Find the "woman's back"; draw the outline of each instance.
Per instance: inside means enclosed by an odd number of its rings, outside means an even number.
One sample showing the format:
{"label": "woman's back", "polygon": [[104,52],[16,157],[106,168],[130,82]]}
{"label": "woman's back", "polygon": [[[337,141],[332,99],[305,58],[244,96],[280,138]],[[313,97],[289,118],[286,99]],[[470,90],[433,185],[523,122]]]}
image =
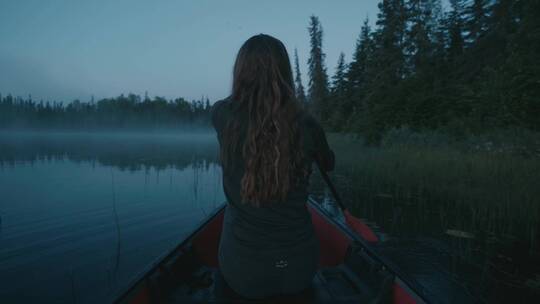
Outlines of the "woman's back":
{"label": "woman's back", "polygon": [[212,114],[212,122],[217,132],[220,146],[220,158],[223,171],[223,185],[228,204],[226,209],[219,252],[220,269],[226,282],[235,291],[246,298],[261,298],[274,295],[297,293],[309,286],[317,268],[319,247],[313,229],[310,215],[306,206],[308,181],[314,157],[328,170],[333,167],[333,154],[328,146],[322,129],[314,119],[302,110],[296,99],[288,54],[283,44],[271,36],[260,34],[250,38],[241,47],[234,65],[232,95],[214,104]]}
{"label": "woman's back", "polygon": [[[245,169],[242,161],[236,162],[239,166],[224,168],[223,177],[224,190],[228,203],[220,248],[220,259],[222,271],[227,281],[235,291],[247,297],[258,298],[277,293],[292,293],[301,291],[310,283],[316,270],[318,259],[318,246],[314,233],[309,212],[306,207],[308,182],[312,163],[315,157],[321,158],[329,170],[333,165],[333,153],[329,148],[321,127],[309,114],[301,111],[297,117],[304,165],[310,171],[307,175],[296,176],[298,182],[288,191],[286,200],[260,206],[242,202],[240,190]],[[212,113],[212,121],[221,144],[225,140],[223,131],[230,120],[241,120],[247,122],[241,114],[232,112],[232,101],[228,98],[215,103]],[[245,141],[245,134],[247,126],[243,124],[240,129],[240,144]],[[241,161],[242,155],[240,150],[234,157]]]}

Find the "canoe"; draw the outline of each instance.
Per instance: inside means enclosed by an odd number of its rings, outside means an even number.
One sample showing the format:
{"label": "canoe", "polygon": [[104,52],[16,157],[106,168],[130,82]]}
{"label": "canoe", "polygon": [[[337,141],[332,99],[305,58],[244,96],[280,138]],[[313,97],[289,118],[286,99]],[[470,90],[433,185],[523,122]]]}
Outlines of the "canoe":
{"label": "canoe", "polygon": [[158,259],[139,274],[116,299],[114,303],[123,304],[171,303],[281,303],[285,302],[296,303],[399,303],[408,304],[428,302],[418,285],[399,271],[396,267],[379,255],[371,244],[347,228],[345,224],[310,197],[307,203],[321,248],[319,266],[311,287],[301,294],[293,296],[283,296],[261,301],[243,299],[231,292],[225,292],[219,276],[218,248],[225,206],[221,206],[211,214],[178,246]]}

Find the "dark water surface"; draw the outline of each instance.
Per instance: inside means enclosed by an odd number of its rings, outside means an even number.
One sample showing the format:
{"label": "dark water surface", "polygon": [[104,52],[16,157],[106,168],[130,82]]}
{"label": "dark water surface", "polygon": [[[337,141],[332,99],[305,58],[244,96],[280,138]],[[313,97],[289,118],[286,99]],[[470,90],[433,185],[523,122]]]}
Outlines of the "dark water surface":
{"label": "dark water surface", "polygon": [[214,133],[192,135],[52,134],[13,133],[0,135],[0,303],[106,303],[148,264],[185,238],[207,214],[224,202],[221,184],[221,172],[217,162],[217,147]]}
{"label": "dark water surface", "polygon": [[[216,138],[213,132],[193,134],[75,133],[38,133],[0,132],[0,303],[109,303],[136,275],[157,258],[183,240],[207,215],[224,202]],[[359,201],[352,209],[377,231],[382,241],[374,249],[390,260],[437,303],[528,303],[538,295],[540,276],[538,255],[520,247],[520,238],[502,242],[489,235],[483,238],[480,231],[470,230],[478,236],[474,239],[464,231],[452,231],[441,228],[442,215],[457,221],[467,218],[467,212],[454,205],[442,206],[432,199],[428,203],[378,194],[374,187],[352,189],[345,186],[351,183],[338,167],[332,178],[347,203]],[[320,179],[315,174],[309,191],[329,209],[337,209],[330,194]],[[336,151],[339,164],[340,151]]]}

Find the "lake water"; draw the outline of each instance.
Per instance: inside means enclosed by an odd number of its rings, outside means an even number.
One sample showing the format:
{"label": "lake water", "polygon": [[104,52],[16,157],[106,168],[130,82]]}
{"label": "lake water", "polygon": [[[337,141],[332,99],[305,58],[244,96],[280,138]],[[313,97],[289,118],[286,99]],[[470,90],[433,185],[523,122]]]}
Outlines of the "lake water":
{"label": "lake water", "polygon": [[[0,303],[109,303],[144,268],[188,236],[206,216],[226,201],[222,192],[221,170],[218,164],[218,147],[214,132],[183,134],[88,133],[5,133],[0,133]],[[515,302],[527,303],[525,294],[532,292],[528,286],[508,278],[514,277],[536,284],[540,281],[533,276],[539,272],[536,256],[514,246],[516,241],[485,253],[472,239],[449,237],[434,219],[440,218],[435,203],[423,204],[404,202],[387,202],[388,198],[382,197],[377,200],[362,200],[353,210],[366,217],[383,239],[376,249],[388,258],[442,303],[463,302],[460,296],[471,294],[482,303],[505,302],[509,299],[522,299]],[[336,209],[321,180],[315,174],[310,189],[311,194]],[[348,184],[338,167],[332,177],[345,199],[353,192],[341,186]],[[449,293],[452,297],[441,298],[436,295]],[[461,215],[457,210],[453,217],[459,219]],[[340,151],[335,151],[339,163]]]}
{"label": "lake water", "polygon": [[0,303],[107,303],[143,268],[185,238],[207,214],[224,202],[221,183],[221,172],[217,162],[217,144],[213,133],[193,135],[47,134],[16,133],[1,135],[0,149]]}

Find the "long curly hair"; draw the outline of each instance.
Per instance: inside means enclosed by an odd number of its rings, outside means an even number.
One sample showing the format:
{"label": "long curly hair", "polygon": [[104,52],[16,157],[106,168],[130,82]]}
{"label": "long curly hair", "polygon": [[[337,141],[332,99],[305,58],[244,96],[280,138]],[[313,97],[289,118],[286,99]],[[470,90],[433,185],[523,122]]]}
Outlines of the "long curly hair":
{"label": "long curly hair", "polygon": [[[292,71],[288,54],[282,42],[270,35],[260,34],[248,39],[239,50],[234,66],[231,100],[231,108],[236,119],[231,119],[225,126],[220,154],[225,171],[230,166],[244,166],[244,174],[241,180],[241,192],[242,202],[258,206],[285,200],[289,191],[307,172],[303,164],[303,159],[298,121],[298,116],[302,110],[295,97]],[[235,163],[234,158],[240,148],[242,152],[241,164]]]}

